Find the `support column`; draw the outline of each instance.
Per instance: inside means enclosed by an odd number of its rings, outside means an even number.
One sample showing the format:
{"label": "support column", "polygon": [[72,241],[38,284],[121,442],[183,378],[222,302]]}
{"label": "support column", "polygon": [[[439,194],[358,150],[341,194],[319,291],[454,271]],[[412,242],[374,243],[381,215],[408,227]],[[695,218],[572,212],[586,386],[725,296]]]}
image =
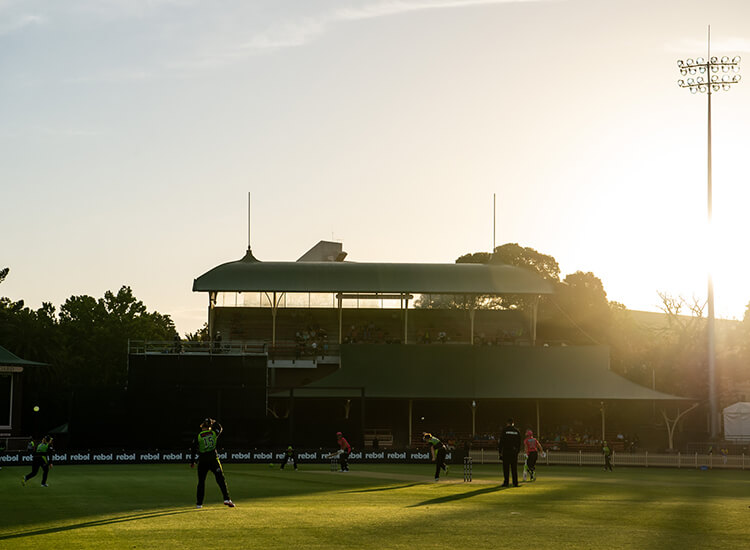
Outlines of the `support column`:
{"label": "support column", "polygon": [[534,297],[534,301],[532,305],[530,333],[531,343],[533,347],[536,343],[537,331],[538,311],[539,297],[538,295]]}
{"label": "support column", "polygon": [[338,318],[339,322],[338,341],[340,346],[343,342],[342,336],[343,332],[343,318],[342,314],[343,310],[343,299],[340,292],[337,296],[338,302]]}
{"label": "support column", "polygon": [[602,400],[601,405],[601,411],[602,433],[602,441],[606,441],[606,432],[605,427],[606,429],[605,420],[605,404]]}
{"label": "support column", "polygon": [[473,302],[470,308],[469,314],[470,318],[470,344],[474,346],[474,333],[475,313],[476,311],[474,307]]}
{"label": "support column", "polygon": [[208,322],[208,328],[209,340],[213,340],[214,332],[214,311],[216,303],[217,292],[213,291],[209,291],[209,296]]}
{"label": "support column", "polygon": [[476,412],[477,404],[475,400],[472,400],[471,406],[472,414],[472,438],[475,438],[476,434]]}
{"label": "support column", "polygon": [[413,400],[409,398],[408,403],[408,439],[407,448],[411,448],[412,436],[412,429],[413,421],[412,417],[413,411]]}
{"label": "support column", "polygon": [[365,418],[366,410],[365,389],[364,386],[361,390],[361,435],[362,449],[365,445],[365,436],[366,422]]}
{"label": "support column", "polygon": [[289,391],[290,400],[289,407],[289,443],[294,445],[294,390],[292,387]]}
{"label": "support column", "polygon": [[536,434],[537,438],[541,438],[540,425],[540,408],[539,401],[537,398],[536,403]]}
{"label": "support column", "polygon": [[272,345],[275,349],[276,341],[276,326],[277,304],[277,296],[275,291],[273,292],[272,313]]}
{"label": "support column", "polygon": [[408,344],[408,294],[405,293],[403,301],[404,307],[404,344]]}

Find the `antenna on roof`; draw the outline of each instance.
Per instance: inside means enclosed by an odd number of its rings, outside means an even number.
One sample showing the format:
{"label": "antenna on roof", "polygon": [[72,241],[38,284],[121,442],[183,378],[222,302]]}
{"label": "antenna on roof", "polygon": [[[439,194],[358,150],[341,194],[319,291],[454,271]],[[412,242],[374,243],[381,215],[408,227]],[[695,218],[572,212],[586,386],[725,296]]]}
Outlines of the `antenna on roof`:
{"label": "antenna on roof", "polygon": [[247,250],[249,253],[251,249],[250,242],[251,244],[250,235],[250,191],[248,191],[247,194]]}
{"label": "antenna on roof", "polygon": [[496,246],[496,195],[497,194],[493,193],[493,235],[492,242],[493,244],[491,253],[494,254]]}

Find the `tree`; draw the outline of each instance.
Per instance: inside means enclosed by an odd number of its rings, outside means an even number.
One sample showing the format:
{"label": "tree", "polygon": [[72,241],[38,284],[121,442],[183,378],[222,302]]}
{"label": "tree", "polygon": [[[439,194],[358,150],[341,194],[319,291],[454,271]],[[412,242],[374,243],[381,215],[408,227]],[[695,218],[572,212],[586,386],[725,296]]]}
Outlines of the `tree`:
{"label": "tree", "polygon": [[600,279],[590,272],[578,271],[572,274],[567,275],[561,284],[557,285],[556,295],[553,299],[553,305],[560,309],[560,315],[569,323],[563,323],[558,329],[565,333],[563,339],[578,343],[603,343],[607,341],[612,320],[612,308],[608,302],[606,292]]}
{"label": "tree", "polygon": [[489,263],[496,264],[507,264],[532,270],[544,279],[555,282],[559,282],[560,274],[560,270],[558,262],[550,255],[543,254],[532,248],[528,247],[522,247],[516,243],[508,243],[503,245],[496,247],[490,259]]}
{"label": "tree", "polygon": [[208,324],[204,322],[204,325],[199,329],[192,333],[188,332],[185,336],[185,339],[189,341],[200,342],[206,342],[210,341],[210,338],[208,330]]}
{"label": "tree", "polygon": [[[457,259],[455,263],[496,264],[509,265],[525,268],[535,273],[544,279],[554,282],[559,282],[560,267],[554,257],[540,253],[531,247],[522,247],[516,243],[509,243],[496,247],[493,253],[483,252],[466,253]],[[529,297],[520,295],[509,295],[497,296],[487,295],[459,296],[444,295],[421,296],[415,303],[416,308],[451,309],[527,309],[531,304]]]}
{"label": "tree", "polygon": [[699,403],[694,403],[691,407],[681,412],[679,410],[674,418],[669,417],[664,409],[661,410],[667,430],[668,440],[668,448],[671,452],[674,448],[674,431],[679,422],[685,415],[699,406]]}
{"label": "tree", "polygon": [[130,287],[124,285],[116,294],[110,291],[98,300],[90,296],[72,296],[61,306],[60,325],[66,344],[65,361],[71,382],[92,385],[120,385],[125,383],[126,376],[128,340],[172,340],[177,333],[170,317],[156,312],[148,312],[146,306],[134,296]]}

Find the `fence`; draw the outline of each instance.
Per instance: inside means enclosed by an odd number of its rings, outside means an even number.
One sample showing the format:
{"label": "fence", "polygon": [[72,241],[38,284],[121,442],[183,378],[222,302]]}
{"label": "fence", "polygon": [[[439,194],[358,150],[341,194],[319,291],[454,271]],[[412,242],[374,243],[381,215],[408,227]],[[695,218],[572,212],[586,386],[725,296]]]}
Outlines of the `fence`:
{"label": "fence", "polygon": [[[743,469],[750,468],[750,458],[744,454],[723,456],[710,454],[689,453],[661,454],[645,452],[641,453],[619,453],[613,452],[612,459],[613,466],[632,467],[659,467],[705,469]],[[539,457],[539,464],[549,465],[598,466],[603,467],[604,463],[603,455],[596,453],[554,451],[546,451],[546,457]],[[500,462],[497,451],[487,451],[482,449],[470,451],[470,456],[477,462],[481,464],[496,464]],[[519,463],[523,463],[524,459],[523,454],[519,454]]]}

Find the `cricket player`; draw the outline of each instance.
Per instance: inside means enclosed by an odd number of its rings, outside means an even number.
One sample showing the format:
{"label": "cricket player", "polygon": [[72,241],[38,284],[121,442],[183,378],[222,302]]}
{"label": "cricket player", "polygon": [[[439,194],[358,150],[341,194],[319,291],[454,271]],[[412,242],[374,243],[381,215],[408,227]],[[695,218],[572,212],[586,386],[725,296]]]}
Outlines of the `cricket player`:
{"label": "cricket player", "polygon": [[609,446],[607,441],[603,441],[602,450],[603,455],[605,460],[604,471],[613,471],[613,468],[611,460],[612,452],[611,448]]}
{"label": "cricket player", "polygon": [[205,480],[209,471],[213,472],[217,483],[222,493],[225,505],[231,508],[235,506],[230,498],[222,468],[217,452],[217,446],[218,438],[223,430],[221,425],[213,419],[207,418],[200,425],[201,430],[193,442],[190,467],[194,469],[197,459],[198,469],[198,480],[196,504],[196,508],[202,508],[205,490]]}
{"label": "cricket player", "polygon": [[293,464],[294,470],[298,470],[297,462],[296,453],[291,445],[289,445],[284,454],[284,458],[279,468],[283,470],[288,462],[291,461]]}
{"label": "cricket player", "polygon": [[532,430],[527,430],[525,434],[527,439],[524,439],[524,447],[526,458],[523,474],[523,481],[526,481],[528,475],[530,481],[536,481],[535,468],[539,453],[543,453],[543,449],[541,443],[535,438],[534,438]]}
{"label": "cricket player", "polygon": [[47,481],[49,470],[52,466],[50,454],[53,450],[51,446],[53,438],[49,436],[44,436],[40,442],[33,447],[32,471],[22,478],[22,485],[25,485],[28,480],[36,476],[41,467],[43,474],[41,484],[42,487],[48,487]]}
{"label": "cricket player", "polygon": [[423,440],[428,443],[430,447],[431,459],[436,463],[435,476],[435,480],[437,483],[442,469],[447,477],[448,473],[448,467],[445,462],[445,459],[447,451],[446,447],[438,438],[427,432],[423,432]]}
{"label": "cricket player", "polygon": [[351,446],[340,431],[336,433],[337,441],[340,448],[339,451],[339,462],[342,472],[349,472],[348,459],[349,455],[352,449]]}

